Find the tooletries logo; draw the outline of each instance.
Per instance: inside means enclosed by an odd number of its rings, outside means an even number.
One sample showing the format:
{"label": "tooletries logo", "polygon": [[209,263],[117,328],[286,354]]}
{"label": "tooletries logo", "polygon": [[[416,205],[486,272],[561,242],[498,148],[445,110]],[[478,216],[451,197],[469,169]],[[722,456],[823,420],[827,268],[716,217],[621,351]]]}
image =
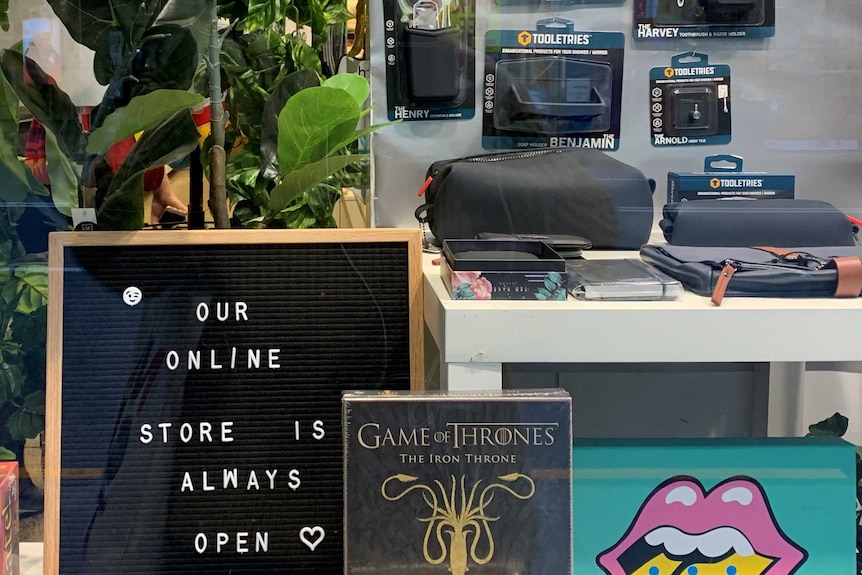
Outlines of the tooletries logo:
{"label": "tooletries logo", "polygon": [[716,189],[720,187],[727,188],[763,188],[763,179],[747,179],[743,178],[737,179],[721,179],[715,178],[711,180],[710,184],[712,188]]}
{"label": "tooletries logo", "polygon": [[593,34],[557,33],[543,33],[523,31],[518,34],[518,41],[522,46],[526,46],[530,44],[555,45],[589,45]]}
{"label": "tooletries logo", "polygon": [[642,505],[629,528],[617,544],[598,556],[597,562],[606,575],[722,574],[739,575],[791,575],[807,560],[808,553],[788,537],[778,525],[763,489],[753,478],[734,478],[726,480],[707,492],[696,478],[676,476],[659,485]]}
{"label": "tooletries logo", "polygon": [[664,74],[667,78],[676,77],[707,76],[715,76],[715,67],[711,66],[706,67],[673,68],[669,67],[665,69]]}

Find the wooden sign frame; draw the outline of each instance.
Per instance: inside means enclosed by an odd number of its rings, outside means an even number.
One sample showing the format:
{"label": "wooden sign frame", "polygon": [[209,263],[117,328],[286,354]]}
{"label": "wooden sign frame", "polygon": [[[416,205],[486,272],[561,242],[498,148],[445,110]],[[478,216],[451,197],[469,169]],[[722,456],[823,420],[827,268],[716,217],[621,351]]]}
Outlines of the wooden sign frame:
{"label": "wooden sign frame", "polygon": [[121,250],[128,247],[269,245],[276,244],[343,244],[404,243],[407,249],[409,317],[410,388],[417,391],[424,388],[422,261],[421,235],[419,230],[407,229],[383,229],[331,230],[234,230],[107,232],[61,232],[51,234],[49,240],[49,315],[48,319],[45,466],[44,575],[59,575],[61,526],[60,507],[62,441],[63,409],[64,286],[66,248],[91,247],[107,247]]}

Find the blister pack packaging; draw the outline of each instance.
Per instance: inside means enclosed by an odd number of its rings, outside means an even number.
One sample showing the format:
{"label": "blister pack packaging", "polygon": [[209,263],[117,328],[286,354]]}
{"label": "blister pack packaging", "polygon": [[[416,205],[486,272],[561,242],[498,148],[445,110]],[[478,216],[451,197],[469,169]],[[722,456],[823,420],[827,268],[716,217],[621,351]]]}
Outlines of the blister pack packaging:
{"label": "blister pack packaging", "polygon": [[516,149],[584,147],[609,151],[618,149],[619,145],[623,67],[625,39],[623,33],[575,31],[571,21],[556,17],[538,21],[534,30],[489,30],[486,35],[486,63],[483,93],[483,147],[487,149]]}
{"label": "blister pack packaging", "polygon": [[686,53],[673,56],[671,66],[652,68],[650,72],[649,96],[652,144],[656,147],[690,145],[717,145],[730,143],[732,135],[731,116],[731,82],[729,66],[710,64],[707,55],[698,53]]}
{"label": "blister pack packaging", "polygon": [[775,36],[775,0],[635,0],[635,38],[639,40],[663,40],[677,38],[758,38]]}
{"label": "blister pack packaging", "polygon": [[386,60],[387,107],[389,120],[455,120],[468,119],[474,117],[475,17],[475,0],[384,0],[384,36]]}

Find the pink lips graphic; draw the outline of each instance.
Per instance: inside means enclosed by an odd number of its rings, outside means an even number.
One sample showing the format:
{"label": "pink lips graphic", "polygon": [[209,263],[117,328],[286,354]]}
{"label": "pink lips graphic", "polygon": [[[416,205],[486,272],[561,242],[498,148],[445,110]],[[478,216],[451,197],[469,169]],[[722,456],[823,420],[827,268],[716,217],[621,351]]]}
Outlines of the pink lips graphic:
{"label": "pink lips graphic", "polygon": [[789,539],[778,526],[762,487],[753,478],[739,477],[725,480],[706,493],[698,479],[688,477],[676,477],[666,481],[657,487],[642,505],[628,531],[618,543],[598,556],[597,562],[607,575],[627,575],[619,561],[621,554],[659,527],[672,527],[690,535],[698,535],[723,527],[730,527],[742,533],[757,554],[776,559],[765,572],[769,575],[792,575],[807,558],[807,552]]}

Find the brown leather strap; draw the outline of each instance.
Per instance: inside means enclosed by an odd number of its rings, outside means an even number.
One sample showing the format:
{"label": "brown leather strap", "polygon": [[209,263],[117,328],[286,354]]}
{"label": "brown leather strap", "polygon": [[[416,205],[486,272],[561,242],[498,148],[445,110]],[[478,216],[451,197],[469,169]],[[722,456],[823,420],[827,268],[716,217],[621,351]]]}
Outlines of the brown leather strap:
{"label": "brown leather strap", "polygon": [[735,272],[737,271],[735,267],[729,264],[725,264],[720,273],[711,295],[711,301],[715,306],[720,306],[728,287],[730,280]]}
{"label": "brown leather strap", "polygon": [[783,257],[787,255],[795,252],[795,250],[784,248],[769,246],[752,246],[753,250],[754,249],[765,251],[777,257]]}
{"label": "brown leather strap", "polygon": [[838,279],[834,296],[837,297],[858,297],[862,291],[862,260],[858,257],[850,256],[848,257],[837,257],[833,259],[837,271]]}
{"label": "brown leather strap", "polygon": [[787,259],[791,260],[796,258],[788,257],[796,254],[802,254],[806,253],[795,249],[767,246],[752,246],[753,249],[764,251],[780,259]]}

